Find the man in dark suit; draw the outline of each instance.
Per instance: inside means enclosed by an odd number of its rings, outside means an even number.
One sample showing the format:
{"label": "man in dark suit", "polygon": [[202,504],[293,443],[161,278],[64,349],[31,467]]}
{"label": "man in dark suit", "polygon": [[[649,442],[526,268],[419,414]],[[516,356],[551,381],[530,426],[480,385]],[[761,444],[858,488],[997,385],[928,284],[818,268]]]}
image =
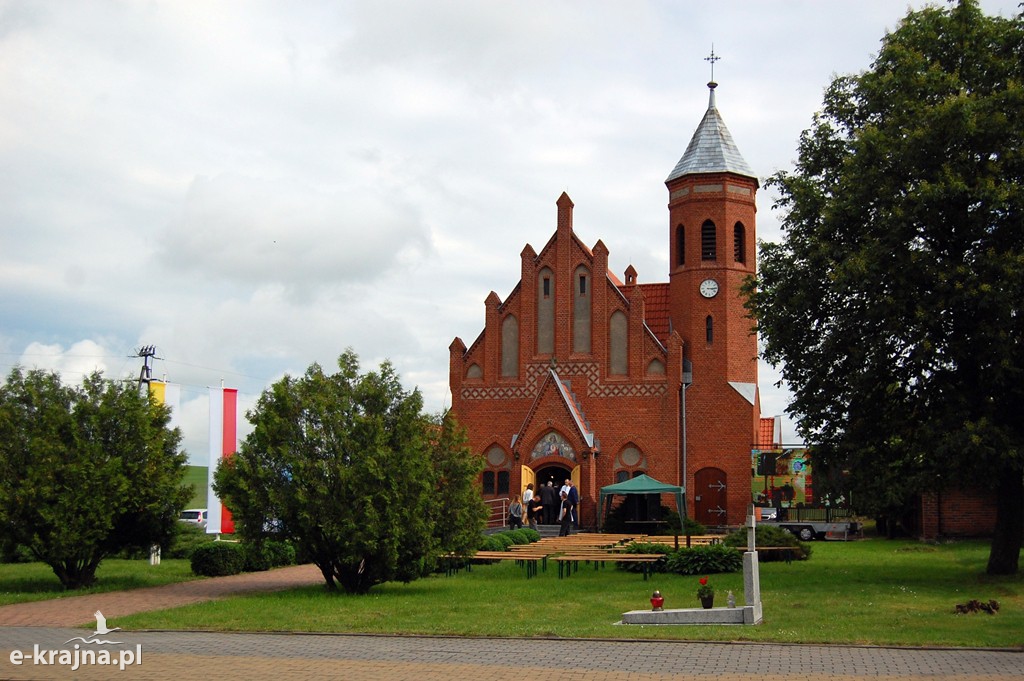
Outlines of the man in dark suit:
{"label": "man in dark suit", "polygon": [[543,505],[544,524],[555,524],[559,506],[559,498],[550,479],[545,486],[540,487],[541,498]]}

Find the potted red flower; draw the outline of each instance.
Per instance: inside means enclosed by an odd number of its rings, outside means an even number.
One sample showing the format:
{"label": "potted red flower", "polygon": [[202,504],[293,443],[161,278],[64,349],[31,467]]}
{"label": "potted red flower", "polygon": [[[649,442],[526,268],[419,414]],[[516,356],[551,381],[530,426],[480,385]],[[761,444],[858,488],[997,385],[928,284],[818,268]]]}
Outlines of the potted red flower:
{"label": "potted red flower", "polygon": [[697,591],[697,595],[701,602],[703,608],[709,609],[713,607],[714,594],[714,589],[712,585],[710,585],[707,577],[703,577],[699,579],[699,585]]}

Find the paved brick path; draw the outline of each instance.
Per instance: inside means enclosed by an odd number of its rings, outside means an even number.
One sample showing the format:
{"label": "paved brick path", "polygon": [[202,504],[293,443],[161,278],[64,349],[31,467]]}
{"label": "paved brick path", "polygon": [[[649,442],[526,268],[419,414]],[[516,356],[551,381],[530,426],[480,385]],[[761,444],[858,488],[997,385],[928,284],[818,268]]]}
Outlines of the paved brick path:
{"label": "paved brick path", "polygon": [[[455,638],[451,637],[173,632],[118,632],[107,637],[121,644],[98,646],[73,641],[87,632],[67,627],[92,622],[95,609],[120,615],[196,602],[247,591],[277,589],[319,582],[320,576],[315,567],[303,566],[272,571],[115,593],[0,607],[0,679],[173,679],[177,681],[230,681],[234,679],[343,679],[375,681],[524,681],[528,680],[663,681],[682,679],[784,681],[852,680],[1004,681],[1024,679],[1024,652],[969,650],[926,650],[870,647],[592,640]],[[67,666],[35,664],[30,658],[13,665],[12,650],[31,655],[36,650],[73,650],[76,645],[81,649],[104,650],[116,657],[121,649],[142,652],[141,662],[123,669],[86,664],[73,671]]]}
{"label": "paved brick path", "polygon": [[177,607],[203,601],[219,599],[237,593],[278,590],[323,582],[323,577],[314,565],[300,565],[268,571],[191,581],[140,589],[69,597],[0,607],[0,627],[18,626],[27,627],[70,627],[95,622],[93,614],[97,609],[110,616],[124,616],[140,612]]}

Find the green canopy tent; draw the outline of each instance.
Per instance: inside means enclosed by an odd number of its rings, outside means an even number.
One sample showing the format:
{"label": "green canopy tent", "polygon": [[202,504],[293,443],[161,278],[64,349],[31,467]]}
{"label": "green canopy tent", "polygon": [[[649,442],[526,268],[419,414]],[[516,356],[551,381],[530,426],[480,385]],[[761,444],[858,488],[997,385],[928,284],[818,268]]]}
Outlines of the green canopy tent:
{"label": "green canopy tent", "polygon": [[599,508],[601,512],[598,518],[599,526],[610,511],[611,502],[614,495],[649,494],[661,494],[670,493],[675,495],[677,509],[681,518],[685,517],[684,496],[684,488],[679,486],[663,483],[644,474],[628,480],[601,488],[599,498]]}

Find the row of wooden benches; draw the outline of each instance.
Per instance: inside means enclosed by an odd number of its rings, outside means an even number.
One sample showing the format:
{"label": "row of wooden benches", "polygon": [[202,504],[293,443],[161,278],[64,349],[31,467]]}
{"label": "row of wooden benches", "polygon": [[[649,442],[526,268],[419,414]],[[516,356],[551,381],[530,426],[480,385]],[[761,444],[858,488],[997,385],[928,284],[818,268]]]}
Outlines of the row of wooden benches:
{"label": "row of wooden benches", "polygon": [[[473,558],[481,560],[514,560],[524,564],[528,578],[537,574],[538,567],[546,571],[548,557],[558,565],[560,578],[569,576],[578,570],[580,561],[593,564],[596,569],[608,563],[633,563],[641,565],[644,579],[648,579],[653,569],[653,564],[664,558],[663,554],[640,554],[623,552],[628,545],[636,543],[660,543],[672,546],[676,540],[672,537],[650,536],[643,534],[578,533],[573,535],[546,538],[526,545],[512,545],[507,552],[478,552]],[[720,535],[704,535],[689,537],[691,545],[706,545],[718,543],[724,538]]]}
{"label": "row of wooden benches", "polygon": [[644,581],[648,579],[652,569],[652,564],[664,558],[664,554],[641,554],[582,552],[576,552],[552,554],[544,551],[529,552],[524,550],[512,552],[488,551],[479,551],[471,557],[462,557],[462,560],[477,560],[498,561],[511,560],[522,563],[526,567],[527,578],[535,576],[539,568],[546,571],[548,559],[554,561],[558,566],[560,578],[569,576],[579,570],[579,562],[593,563],[596,569],[602,563],[637,563],[643,566]]}
{"label": "row of wooden benches", "polygon": [[[512,560],[523,565],[528,578],[537,575],[538,569],[546,571],[548,558],[559,566],[559,578],[566,577],[577,571],[580,561],[594,564],[595,569],[608,563],[636,563],[641,565],[645,581],[650,577],[654,563],[664,558],[664,554],[642,554],[621,552],[625,545],[613,539],[612,544],[584,540],[566,541],[554,543],[542,541],[525,545],[514,545],[507,551],[478,551],[472,556],[449,556],[453,563],[473,560],[502,561]],[[798,557],[794,547],[757,547],[758,551],[782,553],[787,563]],[[740,551],[746,551],[745,547],[735,547]]]}

